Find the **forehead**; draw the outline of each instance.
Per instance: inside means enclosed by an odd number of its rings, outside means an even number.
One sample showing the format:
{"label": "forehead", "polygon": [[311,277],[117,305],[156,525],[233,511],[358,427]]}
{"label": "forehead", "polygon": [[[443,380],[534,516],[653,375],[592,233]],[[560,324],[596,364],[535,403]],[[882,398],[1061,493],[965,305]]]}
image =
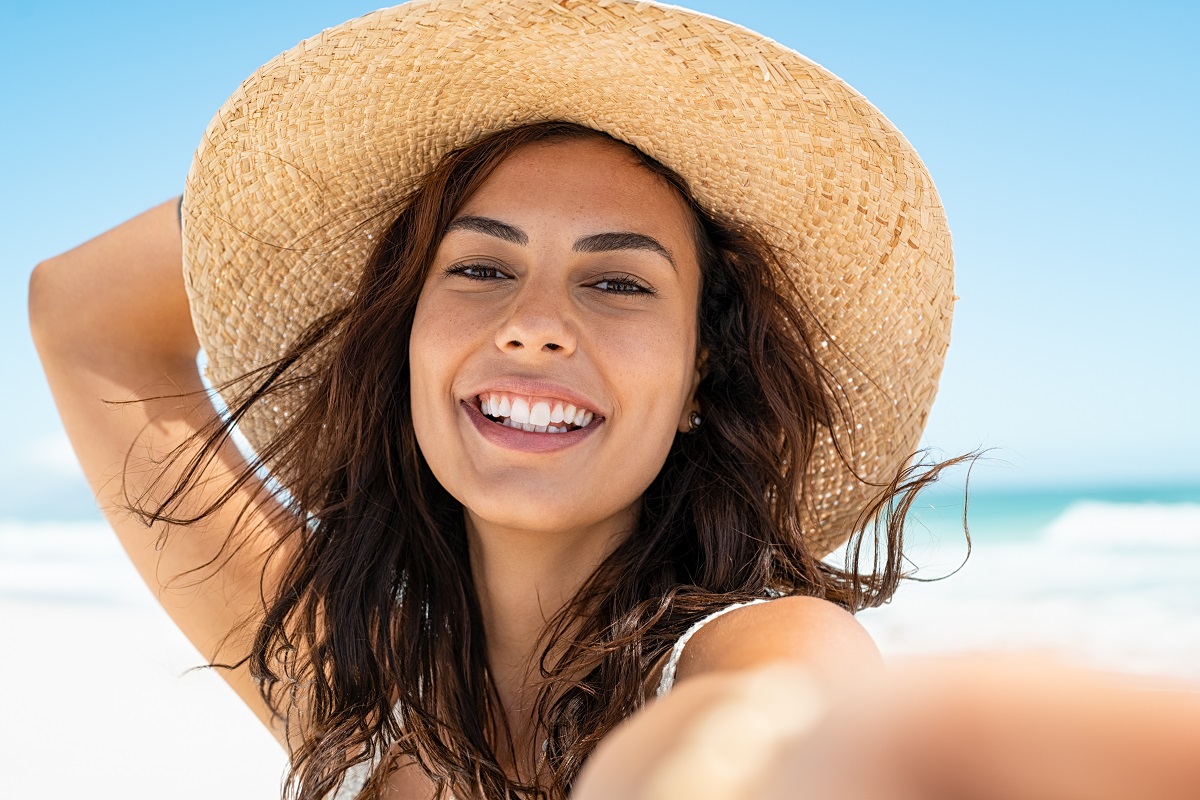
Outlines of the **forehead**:
{"label": "forehead", "polygon": [[[534,143],[521,147],[506,157],[463,206],[459,214],[506,213],[528,219],[539,215],[552,214],[561,220],[576,222],[586,227],[589,220],[595,224],[619,225],[622,229],[648,233],[652,230],[690,243],[694,226],[692,212],[678,190],[663,177],[645,166],[628,146],[607,139],[587,137]],[[522,220],[510,219],[517,224]]]}

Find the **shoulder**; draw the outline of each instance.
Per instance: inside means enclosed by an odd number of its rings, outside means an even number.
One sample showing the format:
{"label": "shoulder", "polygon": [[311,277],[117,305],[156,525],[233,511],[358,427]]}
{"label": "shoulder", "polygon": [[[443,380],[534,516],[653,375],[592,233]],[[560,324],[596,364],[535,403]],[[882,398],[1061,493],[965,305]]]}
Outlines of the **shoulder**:
{"label": "shoulder", "polygon": [[714,619],[696,631],[679,659],[676,676],[677,681],[712,672],[748,670],[780,662],[797,663],[838,684],[881,672],[882,659],[871,637],[853,615],[833,603],[818,598],[792,596],[741,607]]}

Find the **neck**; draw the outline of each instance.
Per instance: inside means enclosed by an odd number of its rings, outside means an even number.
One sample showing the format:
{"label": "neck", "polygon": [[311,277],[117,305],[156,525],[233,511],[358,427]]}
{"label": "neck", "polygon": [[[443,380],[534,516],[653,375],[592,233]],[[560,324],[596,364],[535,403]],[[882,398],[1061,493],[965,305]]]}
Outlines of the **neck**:
{"label": "neck", "polygon": [[531,698],[522,698],[522,690],[536,674],[540,655],[539,641],[548,620],[552,619],[575,594],[602,561],[633,528],[637,510],[633,510],[591,526],[568,531],[527,531],[496,525],[468,514],[466,519],[472,571],[487,637],[489,665],[503,701],[511,714],[518,714]]}

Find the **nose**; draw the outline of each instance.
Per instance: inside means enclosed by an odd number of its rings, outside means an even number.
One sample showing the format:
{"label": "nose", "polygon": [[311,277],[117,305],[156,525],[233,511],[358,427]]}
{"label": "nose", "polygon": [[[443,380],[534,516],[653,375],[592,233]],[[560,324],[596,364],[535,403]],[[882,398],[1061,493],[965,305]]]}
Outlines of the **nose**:
{"label": "nose", "polygon": [[570,300],[566,297],[560,297],[542,287],[530,285],[517,297],[508,317],[500,324],[496,334],[496,345],[502,351],[515,354],[554,353],[565,356],[573,353],[577,345],[577,337],[574,324],[569,312]]}

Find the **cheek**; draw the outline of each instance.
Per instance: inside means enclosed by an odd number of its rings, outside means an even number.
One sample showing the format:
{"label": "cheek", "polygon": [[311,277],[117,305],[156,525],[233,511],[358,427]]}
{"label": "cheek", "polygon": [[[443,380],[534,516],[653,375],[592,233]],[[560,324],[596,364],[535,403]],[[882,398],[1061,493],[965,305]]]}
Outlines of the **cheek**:
{"label": "cheek", "polygon": [[463,340],[461,321],[455,314],[422,296],[418,303],[410,336],[408,358],[413,425],[420,445],[428,460],[430,449],[428,445],[435,441],[440,429],[445,423],[445,399],[451,396],[451,382],[457,357],[455,345]]}
{"label": "cheek", "polygon": [[612,374],[614,382],[627,389],[620,392],[621,409],[620,434],[613,437],[613,446],[597,464],[592,478],[596,482],[587,493],[598,504],[620,507],[637,501],[660,473],[679,433],[678,424],[691,390],[690,374],[694,359],[681,357],[691,337],[681,336],[678,328],[667,327],[656,331],[652,337],[614,337],[609,351],[616,366]]}
{"label": "cheek", "polygon": [[614,331],[606,346],[610,383],[621,388],[617,395],[621,415],[619,436],[614,436],[614,446],[598,466],[598,475],[612,497],[629,503],[639,497],[658,475],[679,433],[679,424],[690,397],[695,362],[693,333],[682,319],[669,324],[653,326],[638,333],[627,329],[623,333]]}
{"label": "cheek", "polygon": [[634,390],[629,402],[640,407],[640,413],[650,413],[656,422],[661,422],[665,417],[676,417],[689,398],[695,365],[695,341],[694,324],[689,324],[689,318],[663,320],[641,331],[617,328],[608,339],[609,360],[616,370],[625,376],[624,384]]}

